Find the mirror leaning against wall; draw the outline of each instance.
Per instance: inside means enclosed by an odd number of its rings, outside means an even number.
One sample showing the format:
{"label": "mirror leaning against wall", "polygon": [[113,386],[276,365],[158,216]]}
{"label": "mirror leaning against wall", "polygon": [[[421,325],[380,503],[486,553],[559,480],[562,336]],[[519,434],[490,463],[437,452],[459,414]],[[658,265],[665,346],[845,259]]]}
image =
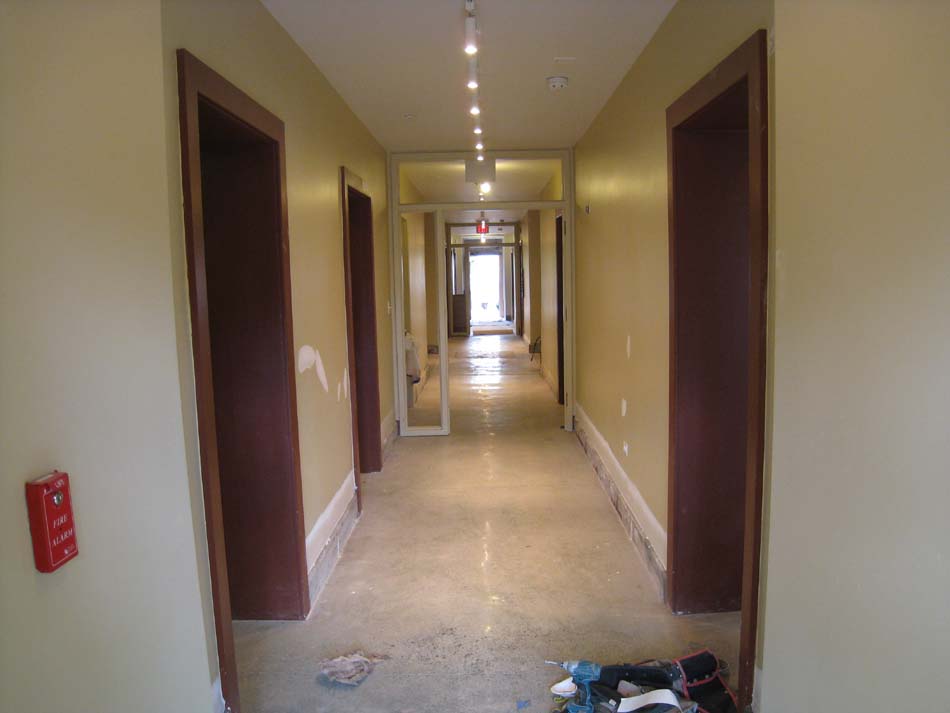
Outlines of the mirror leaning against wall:
{"label": "mirror leaning against wall", "polygon": [[442,242],[438,237],[438,215],[434,212],[405,212],[400,214],[402,317],[402,350],[405,366],[400,385],[404,390],[406,410],[406,422],[411,429],[442,429],[443,401],[444,395],[440,329],[442,293],[440,286],[444,280],[440,258],[443,253]]}

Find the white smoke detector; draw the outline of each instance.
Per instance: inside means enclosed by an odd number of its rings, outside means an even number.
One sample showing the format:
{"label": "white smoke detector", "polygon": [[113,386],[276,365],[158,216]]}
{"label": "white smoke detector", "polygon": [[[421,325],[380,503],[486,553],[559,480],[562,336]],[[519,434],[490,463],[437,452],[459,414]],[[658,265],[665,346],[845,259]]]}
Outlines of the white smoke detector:
{"label": "white smoke detector", "polygon": [[547,82],[549,89],[553,92],[557,92],[567,87],[568,85],[568,77],[564,76],[552,76],[547,78]]}

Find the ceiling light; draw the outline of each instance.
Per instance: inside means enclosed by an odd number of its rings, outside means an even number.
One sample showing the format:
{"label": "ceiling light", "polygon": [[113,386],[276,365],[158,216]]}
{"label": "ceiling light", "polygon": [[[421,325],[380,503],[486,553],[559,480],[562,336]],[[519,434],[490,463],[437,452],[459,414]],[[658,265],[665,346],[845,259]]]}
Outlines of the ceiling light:
{"label": "ceiling light", "polygon": [[480,110],[479,105],[475,104],[469,109],[470,113],[474,116],[476,116],[480,114]]}
{"label": "ceiling light", "polygon": [[484,193],[490,193],[492,187],[490,182],[486,181],[486,182],[481,183],[479,187]]}
{"label": "ceiling light", "polygon": [[478,51],[476,35],[477,34],[476,21],[475,16],[469,15],[465,20],[465,42],[464,49],[465,53],[471,56],[475,55]]}
{"label": "ceiling light", "polygon": [[475,57],[471,57],[469,60],[468,77],[467,87],[472,90],[478,89],[479,84],[477,74],[477,61]]}
{"label": "ceiling light", "polygon": [[477,150],[481,151],[484,147],[483,143],[480,141],[478,142],[477,142],[475,146],[476,150]]}
{"label": "ceiling light", "polygon": [[480,126],[476,126],[473,131],[473,133],[477,135],[481,135],[482,134],[482,130]]}
{"label": "ceiling light", "polygon": [[478,162],[479,161],[484,161],[484,157],[482,154],[478,154],[476,158]]}
{"label": "ceiling light", "polygon": [[484,195],[480,195],[479,198],[480,201],[484,201],[485,199]]}
{"label": "ceiling light", "polygon": [[465,20],[465,45],[464,50],[466,54],[473,55],[477,53],[478,49],[476,39],[476,20],[474,16],[468,16]]}

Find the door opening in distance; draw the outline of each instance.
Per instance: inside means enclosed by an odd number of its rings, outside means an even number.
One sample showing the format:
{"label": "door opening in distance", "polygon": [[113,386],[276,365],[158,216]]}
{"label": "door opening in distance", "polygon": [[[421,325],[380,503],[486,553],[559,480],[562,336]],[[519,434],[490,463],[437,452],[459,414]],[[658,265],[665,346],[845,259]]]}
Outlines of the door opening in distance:
{"label": "door opening in distance", "polygon": [[472,324],[484,324],[497,323],[503,321],[502,304],[502,285],[501,252],[485,252],[470,253],[471,312],[470,317]]}

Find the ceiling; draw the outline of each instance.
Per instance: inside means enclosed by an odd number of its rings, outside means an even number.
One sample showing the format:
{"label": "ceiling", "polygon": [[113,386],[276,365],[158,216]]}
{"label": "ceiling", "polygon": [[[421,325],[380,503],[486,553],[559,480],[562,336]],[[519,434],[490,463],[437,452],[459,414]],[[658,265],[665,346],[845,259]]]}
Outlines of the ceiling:
{"label": "ceiling", "polygon": [[[472,120],[468,113],[471,93],[466,87],[467,57],[463,52],[464,0],[262,0],[269,10],[304,50],[378,140],[390,151],[467,150],[473,146]],[[479,37],[480,102],[486,149],[563,148],[573,146],[607,100],[674,4],[673,0],[476,0]],[[547,89],[547,76],[567,75],[570,85],[556,94]],[[568,62],[555,62],[555,58],[575,58]]]}
{"label": "ceiling", "polygon": [[[424,202],[466,202],[479,200],[478,189],[475,183],[466,183],[464,160],[455,161],[405,162],[400,165],[401,176],[409,181],[420,193]],[[496,176],[491,193],[486,196],[487,201],[524,201],[539,200],[541,192],[553,178],[560,177],[561,159],[498,159],[496,163]],[[407,202],[405,196],[401,196],[401,202]]]}

